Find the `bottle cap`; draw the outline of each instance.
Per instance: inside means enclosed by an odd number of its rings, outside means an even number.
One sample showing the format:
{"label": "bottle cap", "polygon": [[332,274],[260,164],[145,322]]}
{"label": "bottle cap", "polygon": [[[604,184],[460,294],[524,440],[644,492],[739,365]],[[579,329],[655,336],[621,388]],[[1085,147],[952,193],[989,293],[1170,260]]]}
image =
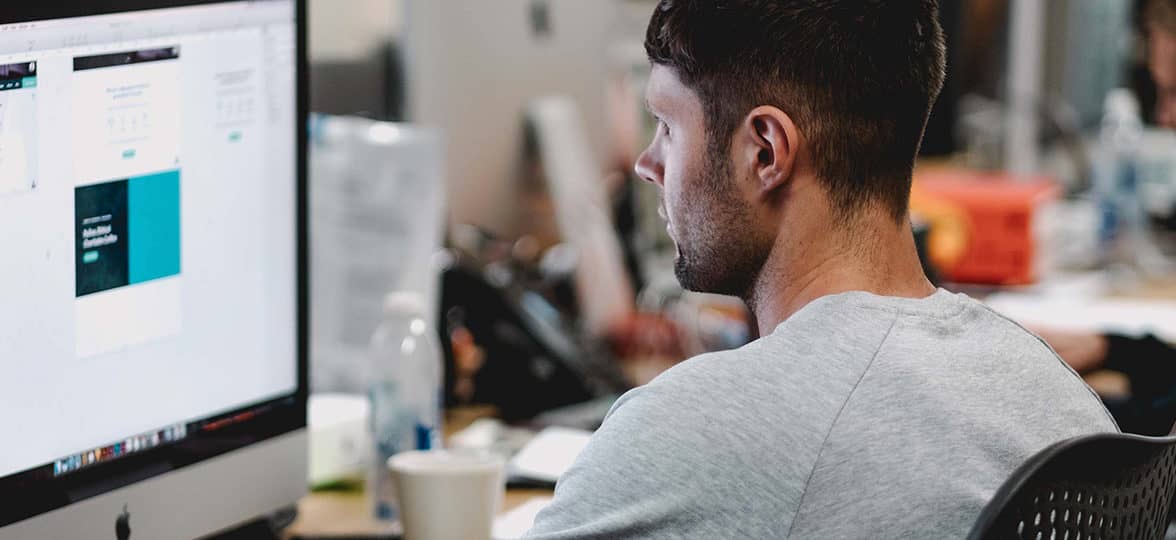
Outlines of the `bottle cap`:
{"label": "bottle cap", "polygon": [[1117,118],[1139,118],[1140,114],[1140,105],[1138,100],[1131,90],[1124,88],[1117,88],[1110,91],[1107,95],[1104,101],[1104,111],[1109,116],[1113,116]]}

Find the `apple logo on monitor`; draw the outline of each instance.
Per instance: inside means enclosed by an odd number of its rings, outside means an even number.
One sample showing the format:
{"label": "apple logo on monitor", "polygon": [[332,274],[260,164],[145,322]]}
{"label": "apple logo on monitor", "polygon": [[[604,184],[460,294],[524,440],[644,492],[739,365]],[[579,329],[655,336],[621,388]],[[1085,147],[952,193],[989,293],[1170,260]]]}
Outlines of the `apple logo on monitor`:
{"label": "apple logo on monitor", "polygon": [[131,534],[130,523],[129,525],[130,515],[125,504],[123,510],[116,520],[115,531],[117,540],[129,540]]}

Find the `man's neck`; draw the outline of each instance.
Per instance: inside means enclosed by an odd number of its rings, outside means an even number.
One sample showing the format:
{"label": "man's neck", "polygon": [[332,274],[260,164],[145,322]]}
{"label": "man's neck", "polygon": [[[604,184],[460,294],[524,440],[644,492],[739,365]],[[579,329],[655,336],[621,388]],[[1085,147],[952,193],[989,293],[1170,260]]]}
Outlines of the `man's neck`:
{"label": "man's neck", "polygon": [[[850,291],[863,291],[884,296],[922,298],[933,294],[935,289],[925,276],[918,258],[910,225],[898,226],[884,220],[869,226],[864,219],[862,225],[838,235],[845,240],[839,240],[826,236],[808,235],[809,241],[779,243],[767,261],[749,295],[745,300],[755,315],[760,335],[767,335],[783,322],[812,301],[825,296]],[[812,238],[821,238],[820,242],[811,242]]]}

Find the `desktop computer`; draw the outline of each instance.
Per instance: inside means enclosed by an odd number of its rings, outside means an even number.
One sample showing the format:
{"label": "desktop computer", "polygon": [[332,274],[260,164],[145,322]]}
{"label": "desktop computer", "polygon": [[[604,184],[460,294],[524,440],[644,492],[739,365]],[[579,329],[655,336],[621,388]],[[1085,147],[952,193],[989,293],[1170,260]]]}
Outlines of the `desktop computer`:
{"label": "desktop computer", "polygon": [[212,533],[295,504],[306,487],[306,166],[305,2],[301,0],[202,1],[192,0],[12,2],[0,14],[0,319],[0,539],[57,538],[190,538]]}

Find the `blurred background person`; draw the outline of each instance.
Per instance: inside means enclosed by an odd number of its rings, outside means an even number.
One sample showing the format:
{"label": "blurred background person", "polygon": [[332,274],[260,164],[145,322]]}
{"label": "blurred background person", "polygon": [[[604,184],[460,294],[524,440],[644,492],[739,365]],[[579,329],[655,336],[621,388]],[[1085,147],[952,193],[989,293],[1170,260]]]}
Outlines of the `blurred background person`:
{"label": "blurred background person", "polygon": [[[1137,337],[1114,333],[1070,332],[1039,327],[1038,332],[1068,364],[1080,373],[1088,373],[1103,369],[1122,373],[1129,380],[1130,394],[1124,397],[1111,397],[1104,400],[1123,431],[1149,435],[1164,435],[1169,433],[1176,422],[1176,348],[1152,335]],[[1156,86],[1155,120],[1158,125],[1176,129],[1176,0],[1150,0],[1144,11],[1148,64]]]}
{"label": "blurred background person", "polygon": [[1146,11],[1146,26],[1148,37],[1148,52],[1149,66],[1157,88],[1156,122],[1169,128],[1176,128],[1176,0],[1151,0]]}

